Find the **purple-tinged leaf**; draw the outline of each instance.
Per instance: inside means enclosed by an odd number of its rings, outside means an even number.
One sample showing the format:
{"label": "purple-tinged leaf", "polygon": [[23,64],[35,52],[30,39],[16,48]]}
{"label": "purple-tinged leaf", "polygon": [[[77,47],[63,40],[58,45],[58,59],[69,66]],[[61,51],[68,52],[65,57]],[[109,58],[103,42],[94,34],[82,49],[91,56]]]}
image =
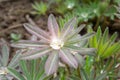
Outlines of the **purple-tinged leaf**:
{"label": "purple-tinged leaf", "polygon": [[45,64],[45,73],[48,75],[50,75],[56,72],[58,68],[59,58],[59,56],[58,51],[53,51],[48,58]]}
{"label": "purple-tinged leaf", "polygon": [[45,33],[45,31],[41,29],[36,26],[30,25],[32,24],[25,23],[24,26],[27,31],[36,36],[40,38],[41,39],[46,40],[44,41],[49,42],[49,33],[48,35],[46,31]]}
{"label": "purple-tinged leaf", "polygon": [[77,50],[74,49],[74,51],[75,51],[82,55],[95,55],[95,53],[96,49],[94,48],[81,48]]}
{"label": "purple-tinged leaf", "polygon": [[78,67],[78,64],[75,58],[69,51],[64,49],[63,51],[63,49],[59,51],[61,52],[59,53],[61,60],[70,66],[76,68]]}
{"label": "purple-tinged leaf", "polygon": [[26,61],[26,59],[31,60],[32,59],[36,59],[44,55],[47,55],[51,50],[51,48],[44,48],[40,49],[31,49],[27,51],[27,52],[23,54],[21,59],[25,59]]}
{"label": "purple-tinged leaf", "polygon": [[31,19],[29,15],[27,15],[26,18],[30,24],[34,25],[32,26],[37,26],[35,22]]}
{"label": "purple-tinged leaf", "polygon": [[[37,24],[30,18],[29,15],[26,16],[26,18],[30,24],[34,26],[37,27],[38,30],[38,27]],[[41,32],[43,32],[44,34],[43,36],[45,35],[46,37],[49,37],[48,33],[49,34],[48,32],[45,32],[44,30],[41,29]],[[40,29],[40,28],[39,29]],[[47,35],[47,36],[46,36]],[[35,36],[34,37],[35,37]]]}
{"label": "purple-tinged leaf", "polygon": [[83,57],[84,56],[82,56],[77,53],[74,54],[74,55],[76,59],[80,65],[81,66],[83,67],[85,63],[85,61]]}
{"label": "purple-tinged leaf", "polygon": [[55,18],[51,13],[48,19],[48,28],[52,36],[52,38],[56,38],[58,36],[59,28],[59,27]]}
{"label": "purple-tinged leaf", "polygon": [[93,32],[94,33],[89,33],[84,35],[80,37],[75,36],[77,37],[76,38],[72,38],[72,39],[66,42],[66,44],[75,44],[88,39],[93,36],[94,36],[95,33]]}
{"label": "purple-tinged leaf", "polygon": [[35,47],[40,47],[38,48],[43,47],[47,47],[48,45],[48,43],[44,43],[40,41],[36,41],[26,40],[21,40],[17,42],[11,44],[12,47],[24,48],[28,48],[32,47],[30,48]]}
{"label": "purple-tinged leaf", "polygon": [[69,34],[67,38],[68,39],[66,40],[71,39],[76,35],[80,33],[79,32],[85,27],[85,24],[81,24],[83,25],[79,25],[81,26],[75,29],[71,32]]}
{"label": "purple-tinged leaf", "polygon": [[71,19],[70,21],[67,21],[69,22],[65,24],[64,27],[61,32],[62,36],[61,34],[61,39],[63,39],[64,41],[64,39],[74,28],[76,24],[76,18]]}

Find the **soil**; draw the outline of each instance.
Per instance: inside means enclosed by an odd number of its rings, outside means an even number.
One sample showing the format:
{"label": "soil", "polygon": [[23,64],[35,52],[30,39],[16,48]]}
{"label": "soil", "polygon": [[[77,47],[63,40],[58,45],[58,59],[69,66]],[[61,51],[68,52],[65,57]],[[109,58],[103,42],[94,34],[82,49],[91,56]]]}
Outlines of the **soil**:
{"label": "soil", "polygon": [[47,21],[47,17],[43,16],[40,17],[42,18],[37,19],[39,18],[30,14],[33,10],[32,11],[32,6],[30,6],[34,3],[33,2],[32,0],[4,0],[2,1],[0,0],[0,39],[1,37],[4,38],[6,39],[4,40],[11,41],[10,34],[13,33],[17,33],[22,35],[21,39],[22,37],[22,39],[25,38],[29,38],[30,34],[27,33],[23,26],[23,23],[26,23],[27,21],[25,17],[26,15],[30,15],[32,18],[37,24],[39,26],[43,28],[44,28],[48,25],[46,25]]}

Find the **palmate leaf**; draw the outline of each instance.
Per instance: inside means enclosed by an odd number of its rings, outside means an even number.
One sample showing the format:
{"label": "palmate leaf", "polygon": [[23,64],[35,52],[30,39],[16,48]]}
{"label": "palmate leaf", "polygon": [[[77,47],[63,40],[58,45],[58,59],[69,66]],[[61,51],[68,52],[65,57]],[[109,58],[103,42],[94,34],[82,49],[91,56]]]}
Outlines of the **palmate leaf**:
{"label": "palmate leaf", "polygon": [[14,69],[10,68],[8,68],[9,73],[14,76],[17,80],[45,80],[45,78],[48,79],[45,77],[44,70],[44,66],[46,59],[46,57],[44,57],[44,58],[40,60],[41,59],[37,59],[29,61],[21,60],[20,63],[20,67],[22,71],[22,74],[18,72]]}

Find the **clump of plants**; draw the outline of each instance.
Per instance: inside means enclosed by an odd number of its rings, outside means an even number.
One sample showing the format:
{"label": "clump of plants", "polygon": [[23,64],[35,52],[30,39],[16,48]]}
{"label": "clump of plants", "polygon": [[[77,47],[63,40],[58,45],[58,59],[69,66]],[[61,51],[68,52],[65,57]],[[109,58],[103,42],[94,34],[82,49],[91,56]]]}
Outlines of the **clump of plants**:
{"label": "clump of plants", "polygon": [[69,66],[76,69],[78,68],[79,64],[83,65],[82,61],[83,61],[82,55],[94,55],[95,48],[85,48],[84,45],[87,39],[94,35],[94,33],[89,33],[82,36],[78,34],[85,26],[86,25],[81,25],[81,26],[77,28],[73,27],[76,25],[76,18],[74,18],[70,20],[66,23],[65,24],[63,28],[61,30],[59,27],[56,20],[52,14],[51,14],[48,19],[48,29],[49,31],[47,32],[37,27],[37,25],[33,22],[29,23],[25,23],[24,26],[27,31],[33,35],[35,35],[36,39],[35,37],[34,40],[19,40],[19,41],[12,44],[12,46],[26,49],[26,53],[25,51],[23,55],[22,54],[22,59],[29,60],[33,59],[42,58],[42,56],[48,56],[48,57],[45,64],[45,71],[46,75],[50,75],[54,73],[57,73],[57,68],[58,70],[59,63],[61,63],[67,66]]}
{"label": "clump of plants", "polygon": [[[45,19],[48,13],[53,13],[48,16],[47,26],[45,30],[41,28],[28,16],[27,15],[27,20],[28,22],[23,24],[24,28],[31,36],[29,39],[21,39],[22,34],[18,34],[12,33],[10,35],[11,40],[12,38],[11,44],[7,43],[5,40],[1,39],[0,44],[0,80],[11,80],[15,79],[20,80],[115,80],[119,79],[120,73],[120,42],[118,38],[118,33],[116,32],[112,34],[108,33],[110,28],[106,27],[110,25],[112,21],[116,18],[120,19],[120,11],[119,0],[105,0],[101,1],[91,0],[64,0],[66,1],[58,0],[45,0],[47,1],[42,1],[33,3],[32,6],[34,10],[33,13],[41,16],[41,15],[45,17]],[[79,34],[83,31],[86,31],[86,34],[82,33],[83,34]],[[55,18],[53,14],[54,14],[59,17]],[[15,51],[16,52],[11,54],[13,55],[12,57],[10,53]],[[90,27],[89,24],[93,24]],[[9,49],[13,48],[11,51]]]}
{"label": "clump of plants", "polygon": [[32,6],[35,11],[31,12],[34,14],[42,15],[46,15],[48,9],[48,5],[44,2],[41,1],[40,3],[36,2],[33,4],[32,5]]}

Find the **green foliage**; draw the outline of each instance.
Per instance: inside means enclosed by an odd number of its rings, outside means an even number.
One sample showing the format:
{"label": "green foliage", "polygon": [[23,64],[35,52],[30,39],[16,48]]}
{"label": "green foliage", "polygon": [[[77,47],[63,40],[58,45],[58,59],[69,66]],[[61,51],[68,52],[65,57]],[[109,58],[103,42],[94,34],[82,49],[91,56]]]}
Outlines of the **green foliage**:
{"label": "green foliage", "polygon": [[117,13],[115,14],[117,18],[119,18],[120,20],[120,3],[116,6],[115,6],[117,10]]}
{"label": "green foliage", "polygon": [[1,48],[0,53],[1,51],[0,58],[0,80],[5,80],[3,79],[8,80],[13,79],[13,77],[9,74],[8,69],[9,68],[15,69],[18,65],[19,59],[21,55],[20,51],[17,51],[13,58],[11,59],[9,59],[10,53],[9,47],[8,46],[6,42],[2,39],[1,38],[2,45],[1,43]]}
{"label": "green foliage", "polygon": [[[94,37],[90,38],[89,42],[89,46],[92,47],[96,48],[97,50],[97,55],[100,57],[105,58],[110,57],[110,56],[115,54],[119,52],[120,50],[120,41],[117,42],[115,41],[117,37],[117,33],[115,32],[110,38],[109,33],[109,31],[107,27],[102,35],[102,32],[100,26],[97,30],[96,35]],[[91,27],[88,27],[88,32],[92,32],[93,31]]]}
{"label": "green foliage", "polygon": [[46,57],[44,57],[40,60],[41,59],[30,60],[32,61],[27,61],[21,60],[20,63],[20,67],[22,71],[22,74],[18,72],[14,69],[10,68],[8,68],[9,73],[15,77],[16,79],[21,80],[49,80],[50,76],[48,77],[47,78],[45,74],[44,73],[44,66],[46,59]]}
{"label": "green foliage", "polygon": [[78,4],[78,0],[68,0],[62,1],[62,0],[57,3],[58,5],[55,9],[55,10],[57,13],[64,14],[69,12],[75,8]]}
{"label": "green foliage", "polygon": [[88,22],[88,20],[93,19],[96,17],[102,17],[100,16],[106,17],[110,17],[110,19],[114,19],[115,13],[117,12],[115,7],[113,5],[109,5],[108,2],[103,2],[97,1],[95,2],[91,2],[88,4],[86,4],[78,5],[76,9],[75,7],[75,10],[73,12],[77,17],[78,15],[79,22]]}
{"label": "green foliage", "polygon": [[68,22],[68,21],[74,17],[75,17],[73,14],[69,13],[67,14],[62,17],[61,16],[58,18],[58,22],[60,26],[60,31],[64,26],[64,24]]}
{"label": "green foliage", "polygon": [[85,6],[80,6],[74,10],[74,14],[77,16],[78,16],[79,23],[80,22],[86,22],[94,16],[90,15],[92,14],[92,12],[88,5],[83,5]]}
{"label": "green foliage", "polygon": [[34,14],[45,15],[48,9],[48,8],[47,4],[41,1],[40,3],[36,2],[32,5],[32,6],[35,11],[33,12]]}
{"label": "green foliage", "polygon": [[82,80],[104,80],[106,78],[107,74],[106,72],[100,73],[96,73],[93,68],[91,71],[89,76],[89,74],[87,74],[87,72],[82,68],[81,67],[80,72]]}
{"label": "green foliage", "polygon": [[10,36],[13,41],[17,41],[21,39],[21,34],[19,34],[11,33]]}

